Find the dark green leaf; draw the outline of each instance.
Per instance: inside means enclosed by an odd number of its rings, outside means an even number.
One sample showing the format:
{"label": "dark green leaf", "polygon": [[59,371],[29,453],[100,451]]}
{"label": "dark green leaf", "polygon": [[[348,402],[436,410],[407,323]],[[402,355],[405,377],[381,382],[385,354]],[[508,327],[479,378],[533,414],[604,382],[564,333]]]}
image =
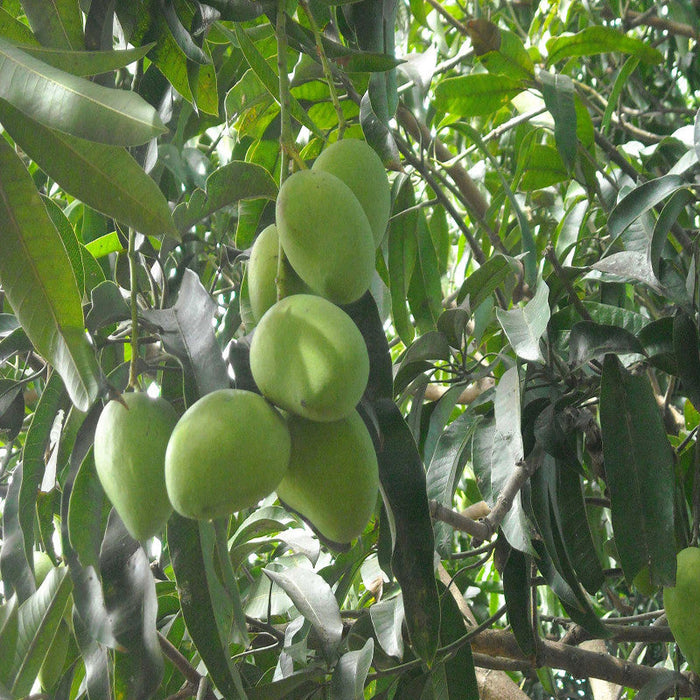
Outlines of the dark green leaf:
{"label": "dark green leaf", "polygon": [[700,342],[697,324],[685,311],[679,309],[673,320],[673,348],[676,362],[682,384],[681,391],[690,399],[697,411],[700,406]]}
{"label": "dark green leaf", "polygon": [[407,628],[416,654],[428,662],[434,658],[438,644],[440,609],[433,569],[434,541],[426,493],[425,472],[410,430],[399,410],[391,399],[381,399],[374,404],[379,427],[381,448],[378,453],[380,481],[386,506],[394,525],[392,529],[393,541],[392,569],[402,589]]}
{"label": "dark green leaf", "polygon": [[194,521],[174,514],[169,521],[167,529],[167,539],[170,548],[173,568],[177,582],[182,612],[189,634],[219,691],[226,697],[245,697],[238,672],[231,661],[228,646],[229,633],[233,622],[233,611],[231,602],[215,572],[214,563],[215,534],[211,523]]}
{"label": "dark green leaf", "polygon": [[555,127],[555,138],[557,149],[566,168],[572,169],[576,155],[577,143],[577,116],[574,101],[574,83],[568,76],[560,74],[554,74],[544,71],[540,71],[539,76],[542,86],[542,94],[548,110],[554,119]]}
{"label": "dark green leaf", "polygon": [[460,288],[457,298],[457,303],[460,304],[469,297],[469,307],[473,311],[487,298],[514,272],[513,265],[514,259],[497,253],[469,275]]}
{"label": "dark green leaf", "polygon": [[623,354],[628,353],[644,354],[644,349],[638,339],[631,333],[623,328],[610,325],[598,324],[591,321],[581,321],[572,327],[569,340],[569,363],[574,367],[580,367],[591,360],[602,361],[607,353]]}
{"label": "dark green leaf", "polygon": [[509,622],[516,640],[521,651],[528,657],[535,657],[537,649],[537,642],[534,631],[532,615],[532,603],[530,577],[531,559],[517,549],[511,549],[501,575]]}
{"label": "dark green leaf", "polygon": [[81,9],[77,0],[54,0],[48,5],[41,0],[22,0],[22,7],[35,35],[44,46],[77,50],[84,49],[84,41]]}
{"label": "dark green leaf", "polygon": [[612,522],[621,564],[627,580],[631,582],[640,570],[648,565],[652,583],[659,585],[673,585],[675,574],[673,453],[665,432],[659,408],[646,375],[631,375],[621,364],[615,355],[607,355],[604,361],[601,383],[600,418],[605,466],[611,501]]}
{"label": "dark green leaf", "polygon": [[175,305],[169,309],[143,311],[142,316],[150,323],[157,327],[166,350],[177,357],[183,368],[185,375],[185,384],[188,404],[192,403],[209,392],[230,386],[227,370],[211,322],[217,306],[195,273],[188,269],[185,273]]}
{"label": "dark green leaf", "polygon": [[8,597],[0,608],[0,684],[9,687],[13,677],[14,654],[17,644],[18,622],[18,599],[16,595],[12,595]]}

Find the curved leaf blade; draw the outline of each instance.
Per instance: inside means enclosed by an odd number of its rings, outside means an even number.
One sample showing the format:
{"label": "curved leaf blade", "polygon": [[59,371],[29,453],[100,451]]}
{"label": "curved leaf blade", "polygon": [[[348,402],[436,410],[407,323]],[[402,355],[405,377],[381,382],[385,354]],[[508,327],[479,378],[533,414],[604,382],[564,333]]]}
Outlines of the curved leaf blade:
{"label": "curved leaf blade", "polygon": [[94,351],[85,332],[80,293],[68,256],[57,231],[50,219],[27,170],[4,138],[0,140],[0,238],[3,254],[0,258],[0,278],[9,302],[34,346],[58,371],[74,404],[81,410],[87,410],[100,392],[101,375]]}
{"label": "curved leaf blade", "polygon": [[61,71],[37,59],[0,37],[0,97],[24,113],[49,127],[89,140],[116,145],[139,145],[163,133],[165,129],[156,111],[137,94],[129,91],[110,89]]}
{"label": "curved leaf blade", "polygon": [[98,211],[116,219],[146,235],[160,236],[164,233],[179,238],[166,199],[156,183],[139,165],[125,148],[92,142],[51,129],[25,115],[4,100],[0,99],[0,121],[17,144],[53,179],[66,191]]}
{"label": "curved leaf blade", "polygon": [[336,700],[362,700],[364,696],[364,685],[372,660],[374,649],[374,641],[370,636],[360,650],[347,652],[340,658],[334,670],[331,681],[331,695]]}

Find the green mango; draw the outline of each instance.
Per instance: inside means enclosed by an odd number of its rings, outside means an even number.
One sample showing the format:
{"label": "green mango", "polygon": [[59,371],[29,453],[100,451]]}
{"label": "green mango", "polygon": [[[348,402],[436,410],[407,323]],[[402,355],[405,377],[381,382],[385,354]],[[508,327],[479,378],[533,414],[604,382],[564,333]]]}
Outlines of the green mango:
{"label": "green mango", "polygon": [[[279,240],[276,225],[272,224],[264,229],[257,237],[251,251],[247,269],[248,277],[248,289],[251,307],[256,321],[260,320],[263,315],[277,300],[277,283]],[[284,268],[283,291],[285,296],[301,293],[310,293],[310,289],[299,277],[285,258]]]}
{"label": "green mango", "polygon": [[168,444],[165,460],[165,480],[168,494],[175,510],[185,517],[196,519],[210,519],[226,515],[256,505],[258,501],[272,492],[287,471],[291,446],[289,432],[284,419],[262,396],[249,391],[233,389],[222,389],[206,395],[193,404],[178,421]]}
{"label": "green mango", "polygon": [[348,304],[360,298],[369,288],[375,270],[375,246],[370,224],[360,203],[349,187],[333,174],[318,170],[305,170],[294,173],[281,186],[276,203],[276,222],[283,249],[290,263],[301,279],[316,293],[338,304]]}
{"label": "green mango", "polygon": [[680,551],[677,555],[676,582],[675,587],[663,587],[663,600],[669,627],[680,649],[687,660],[690,668],[696,673],[700,673],[700,550],[696,547],[689,547]]}
{"label": "green mango", "polygon": [[339,178],[351,189],[362,206],[370,224],[376,247],[380,244],[386,232],[391,210],[391,189],[384,165],[378,155],[371,146],[361,139],[344,139],[328,146],[319,156],[313,164],[312,170],[328,172]]}
{"label": "green mango", "polygon": [[103,410],[96,426],[94,446],[94,457],[97,474],[106,494],[130,533],[135,539],[143,541],[157,534],[165,524],[172,511],[165,487],[164,472],[165,453],[169,437],[177,421],[177,414],[170,404],[162,398],[151,398],[145,393],[123,393],[122,399],[126,405],[114,400],[109,402]]}
{"label": "green mango", "polygon": [[292,442],[292,449],[289,470],[278,486],[277,493],[281,501],[307,519],[326,539],[339,544],[348,543],[363,532],[376,507],[379,483],[377,458],[370,435],[360,415],[355,411],[347,417],[333,423],[320,423],[289,414],[288,424]]}
{"label": "green mango", "polygon": [[367,349],[361,333],[350,317],[341,309],[322,297],[310,295],[294,295],[278,302],[268,310],[257,325],[250,347],[250,366],[253,377],[263,395],[281,408],[309,419],[320,421],[336,421],[352,413],[364,392],[369,377],[369,361]]}

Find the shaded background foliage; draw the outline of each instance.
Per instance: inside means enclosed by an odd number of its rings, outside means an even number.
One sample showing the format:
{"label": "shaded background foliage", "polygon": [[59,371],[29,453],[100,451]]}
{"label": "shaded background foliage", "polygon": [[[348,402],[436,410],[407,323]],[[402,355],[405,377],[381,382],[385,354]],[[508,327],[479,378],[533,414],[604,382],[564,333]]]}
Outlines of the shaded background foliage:
{"label": "shaded background foliage", "polygon": [[[436,0],[332,2],[60,0],[0,2],[0,482],[2,510],[0,637],[0,695],[14,699],[41,691],[36,680],[45,657],[60,659],[43,688],[51,698],[108,697],[395,698],[642,697],[699,695],[663,618],[661,586],[674,584],[676,551],[698,541],[699,503],[697,444],[700,360],[698,348],[697,184],[700,142],[697,2],[441,3]],[[248,253],[257,233],[270,223],[286,154],[307,162],[340,136],[366,138],[391,170],[393,215],[377,256],[377,275],[370,294],[348,308],[371,350],[371,379],[359,409],[377,439],[383,499],[366,531],[348,551],[333,551],[272,497],[229,520],[199,523],[173,515],[162,537],[144,547],[130,539],[102,493],[91,458],[94,426],[108,391],[126,387],[130,362],[139,370],[144,388],[162,393],[180,412],[209,391],[233,385],[254,389],[246,358],[253,322],[244,278]],[[131,298],[136,299],[140,349],[134,357]]]}

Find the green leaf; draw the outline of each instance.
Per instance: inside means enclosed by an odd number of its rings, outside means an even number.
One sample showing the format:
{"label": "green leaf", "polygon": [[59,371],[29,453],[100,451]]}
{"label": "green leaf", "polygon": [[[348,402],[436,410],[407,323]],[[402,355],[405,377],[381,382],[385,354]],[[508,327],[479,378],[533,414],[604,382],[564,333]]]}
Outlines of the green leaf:
{"label": "green leaf", "polygon": [[636,336],[623,328],[617,326],[598,324],[592,321],[581,321],[572,327],[569,339],[569,363],[576,369],[592,359],[602,361],[607,353],[623,354],[628,353],[644,354],[644,349]]}
{"label": "green leaf", "polygon": [[178,229],[183,232],[199,221],[225,206],[241,201],[262,198],[272,200],[276,198],[278,189],[274,180],[267,170],[259,165],[242,161],[233,161],[213,172],[207,179],[205,191],[196,188],[190,197],[189,201],[178,206],[173,215]]}
{"label": "green leaf", "polygon": [[405,618],[402,595],[383,600],[371,606],[369,611],[372,627],[382,650],[388,655],[398,660],[402,660],[404,653],[404,643],[402,633],[402,627]]}
{"label": "green leaf", "polygon": [[484,73],[447,78],[439,82],[435,89],[435,106],[439,111],[452,115],[462,117],[468,117],[492,114],[509,103],[511,99],[522,92],[525,86],[509,77]]}
{"label": "green leaf", "polygon": [[156,111],[138,95],[130,91],[106,88],[82,78],[71,75],[46,64],[23,51],[4,39],[0,38],[0,97],[25,114],[47,126],[88,140],[117,145],[139,145],[161,134],[165,131]]}
{"label": "green leaf", "polygon": [[482,265],[469,275],[460,288],[457,297],[457,303],[461,304],[469,296],[469,308],[473,311],[497,289],[514,271],[513,264],[515,260],[501,254],[496,254],[490,258]]}
{"label": "green leaf", "polygon": [[0,36],[1,36],[11,41],[27,45],[28,44],[38,46],[38,42],[34,35],[28,26],[11,15],[6,9],[0,8]]}
{"label": "green leaf", "polygon": [[[237,42],[247,62],[273,98],[278,100],[279,84],[279,78],[259,51],[244,29],[240,24],[234,24],[234,34]],[[295,98],[291,95],[289,108],[291,116],[318,137],[324,138],[318,128]]]}
{"label": "green leaf", "polygon": [[216,573],[214,564],[215,536],[213,525],[209,522],[189,520],[174,513],[167,526],[167,538],[171,553],[172,563],[178,587],[182,612],[189,634],[219,691],[226,697],[246,698],[239,675],[231,660],[228,648],[229,635],[233,619],[232,603]]}
{"label": "green leaf", "polygon": [[[480,420],[469,411],[465,411],[447,426],[440,436],[429,464],[426,476],[428,499],[437,501],[444,506],[451,507],[455,489],[469,457],[472,438]],[[437,550],[445,556],[451,547],[453,531],[451,527],[444,523],[437,521],[433,524]]]}
{"label": "green leaf", "polygon": [[609,129],[613,114],[618,105],[619,98],[628,80],[639,64],[640,59],[634,56],[627,59],[618,73],[609,96],[607,99],[607,103],[601,123],[601,131],[606,133]]}
{"label": "green leaf", "polygon": [[125,67],[141,59],[153,48],[153,43],[145,46],[123,50],[103,51],[75,51],[23,45],[18,47],[28,54],[45,63],[67,73],[78,76],[92,76],[117,70]]}
{"label": "green leaf", "polygon": [[[523,459],[524,451],[521,433],[521,404],[518,367],[512,367],[504,373],[496,387],[496,394],[494,402],[495,418],[480,422],[473,438],[473,468],[481,494],[490,507],[494,507],[501,493],[511,478],[519,462]],[[501,528],[510,545],[522,552],[531,553],[532,527],[524,512],[519,493],[514,500],[511,508],[502,521]]]}
{"label": "green leaf", "polygon": [[649,565],[651,583],[658,585],[673,585],[675,578],[674,499],[673,452],[666,436],[659,408],[646,375],[631,375],[621,364],[615,355],[606,355],[601,380],[600,417],[605,467],[610,494],[612,521],[616,545],[626,580],[631,582],[641,569]]}
{"label": "green leaf", "polygon": [[480,61],[490,73],[509,76],[511,78],[530,80],[534,77],[534,65],[531,57],[520,38],[512,32],[492,25],[498,33],[498,48],[484,53],[477,52]]}
{"label": "green leaf", "polygon": [[0,258],[0,278],[9,302],[34,346],[55,368],[62,377],[72,401],[80,410],[87,410],[96,398],[101,388],[101,375],[93,349],[85,333],[81,298],[70,262],[57,231],[50,219],[29,174],[20,160],[4,139],[0,139],[0,238],[3,254]]}
{"label": "green leaf", "polygon": [[[524,191],[532,191],[546,188],[568,179],[569,175],[562,159],[560,151],[550,146],[543,144],[533,144],[526,152],[522,163],[523,175],[519,182],[519,188]],[[574,137],[574,146],[576,142]]]}
{"label": "green leaf", "polygon": [[626,53],[637,57],[645,63],[660,63],[663,59],[661,53],[656,49],[650,46],[648,42],[628,36],[610,27],[600,26],[591,26],[575,34],[564,34],[554,37],[548,41],[547,46],[548,53],[547,62],[548,67],[570,57],[590,56],[602,53]]}
{"label": "green leaf", "polygon": [[560,74],[552,74],[542,70],[539,75],[542,85],[542,94],[548,110],[554,119],[555,127],[555,140],[558,151],[567,169],[572,169],[576,157],[577,143],[577,117],[574,98],[574,83],[570,77]]}
{"label": "green leaf", "polygon": [[621,199],[610,214],[608,221],[608,232],[610,237],[613,241],[620,235],[640,216],[683,187],[687,185],[686,180],[679,175],[667,174],[639,185]]}
{"label": "green leaf", "polygon": [[517,549],[511,549],[501,574],[507,610],[508,619],[519,648],[527,657],[534,657],[537,650],[537,640],[534,633],[530,587],[530,572],[531,559]]}
{"label": "green leaf", "polygon": [[21,605],[19,610],[17,644],[14,657],[14,677],[11,688],[15,696],[24,696],[30,692],[63,614],[72,589],[72,583],[66,567],[53,567],[36,593]]}
{"label": "green leaf", "polygon": [[13,670],[14,655],[17,644],[18,622],[18,599],[16,595],[11,595],[0,608],[0,684],[7,687],[11,683],[13,676]]}
{"label": "green leaf", "polygon": [[48,4],[42,0],[22,0],[22,7],[34,33],[42,45],[59,48],[79,50],[84,48],[84,39],[81,9],[78,0],[53,0]]}
{"label": "green leaf", "polygon": [[360,650],[347,652],[341,656],[334,669],[331,680],[331,693],[334,700],[364,700],[364,684],[371,665],[374,651],[374,642],[371,636]]}
{"label": "green leaf", "polygon": [[673,319],[673,349],[681,382],[681,392],[689,398],[696,410],[700,407],[700,341],[697,324],[685,311],[679,309]]}
{"label": "green leaf", "polygon": [[59,375],[54,374],[49,379],[40,398],[25,438],[20,492],[19,493],[19,518],[24,538],[24,544],[27,557],[30,557],[34,546],[34,526],[36,515],[37,492],[43,480],[46,467],[45,453],[50,441],[50,433],[57,414],[68,409],[67,393]]}
{"label": "green leaf", "polygon": [[535,362],[544,362],[540,349],[539,343],[546,330],[550,317],[550,310],[548,300],[549,289],[544,281],[540,280],[534,297],[521,308],[517,308],[510,310],[496,309],[497,318],[516,354],[522,359]]}
{"label": "green leaf", "polygon": [[440,606],[433,569],[434,541],[426,493],[425,471],[409,427],[392,399],[381,399],[374,404],[379,427],[381,448],[378,453],[380,481],[387,511],[393,522],[392,533],[393,544],[392,569],[402,589],[408,634],[416,654],[430,664],[435,657],[439,639]]}
{"label": "green leaf", "polygon": [[165,349],[176,357],[183,367],[185,376],[185,391],[187,401],[190,405],[199,398],[212,391],[230,386],[227,370],[212,325],[212,320],[216,311],[216,304],[202,284],[198,276],[191,269],[186,269],[175,304],[172,308],[144,310],[141,317],[158,329]]}
{"label": "green leaf", "polygon": [[165,233],[174,237],[178,237],[166,199],[153,179],[149,177],[125,148],[91,142],[51,129],[32,119],[13,107],[6,101],[0,99],[0,121],[17,144],[53,179],[67,192],[97,210],[120,221],[146,235],[160,236]]}

